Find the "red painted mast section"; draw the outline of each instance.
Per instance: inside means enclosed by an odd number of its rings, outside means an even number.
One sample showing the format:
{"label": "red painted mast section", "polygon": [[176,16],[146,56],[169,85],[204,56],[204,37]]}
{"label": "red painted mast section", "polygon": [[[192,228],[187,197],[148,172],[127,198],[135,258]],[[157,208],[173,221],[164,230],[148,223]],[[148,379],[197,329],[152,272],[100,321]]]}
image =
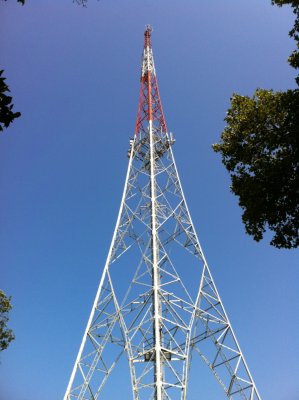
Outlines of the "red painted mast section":
{"label": "red painted mast section", "polygon": [[[147,82],[147,86],[148,104],[148,121],[151,120],[152,120],[152,108],[151,89],[151,72],[149,68],[145,75],[145,82]],[[148,28],[145,32],[144,37],[144,49],[146,49],[145,54],[146,55],[148,49],[152,50],[151,41],[151,32]],[[143,78],[141,76],[141,82]]]}
{"label": "red painted mast section", "polygon": [[151,120],[154,128],[159,135],[167,132],[166,122],[164,116],[155,70],[152,48],[151,37],[152,28],[148,25],[144,34],[144,46],[142,60],[142,64],[140,92],[137,117],[135,129],[135,134],[137,135],[141,133],[147,133],[148,121]]}

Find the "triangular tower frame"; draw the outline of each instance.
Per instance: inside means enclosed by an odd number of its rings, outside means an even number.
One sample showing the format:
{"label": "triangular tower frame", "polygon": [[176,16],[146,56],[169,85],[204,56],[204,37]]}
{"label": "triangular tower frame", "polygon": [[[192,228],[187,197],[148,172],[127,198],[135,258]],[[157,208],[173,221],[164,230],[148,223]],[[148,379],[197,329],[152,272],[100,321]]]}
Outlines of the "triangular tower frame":
{"label": "triangular tower frame", "polygon": [[175,141],[167,129],[157,83],[151,40],[151,27],[147,26],[144,34],[140,94],[134,138],[130,142],[128,169],[119,213],[107,259],[93,306],[65,395],[63,400],[100,400],[103,388],[121,357],[126,354],[129,365],[134,400],[146,400],[187,399],[188,380],[192,357],[198,354],[210,369],[229,399],[261,400],[234,333],[201,248],[186,202],[175,163],[172,147]]}

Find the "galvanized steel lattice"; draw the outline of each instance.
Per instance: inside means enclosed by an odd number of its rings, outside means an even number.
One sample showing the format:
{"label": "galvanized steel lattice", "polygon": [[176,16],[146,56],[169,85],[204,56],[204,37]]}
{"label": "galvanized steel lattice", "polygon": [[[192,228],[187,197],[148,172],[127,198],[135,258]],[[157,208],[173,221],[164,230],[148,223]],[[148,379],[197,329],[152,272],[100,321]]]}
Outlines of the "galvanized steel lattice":
{"label": "galvanized steel lattice", "polygon": [[66,392],[64,400],[100,400],[102,390],[121,357],[127,357],[134,400],[150,400],[187,399],[188,376],[192,363],[192,357],[199,355],[211,371],[229,399],[261,400],[229,321],[203,253],[185,200],[172,151],[174,139],[167,129],[160,98],[156,76],[151,41],[151,29],[148,25],[145,32],[142,62],[140,97],[134,138],[130,141],[128,170],[119,213],[111,245],[89,320]]}

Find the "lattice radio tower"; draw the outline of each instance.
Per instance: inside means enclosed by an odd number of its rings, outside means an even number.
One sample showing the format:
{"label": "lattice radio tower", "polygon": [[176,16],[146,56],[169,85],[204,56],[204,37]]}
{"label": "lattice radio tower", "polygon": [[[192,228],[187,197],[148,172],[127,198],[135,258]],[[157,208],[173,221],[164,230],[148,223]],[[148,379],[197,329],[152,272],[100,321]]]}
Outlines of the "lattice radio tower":
{"label": "lattice radio tower", "polygon": [[[188,379],[193,357],[199,355],[224,390],[224,396],[230,399],[255,400],[261,399],[239,346],[201,248],[183,193],[172,150],[174,139],[167,129],[159,93],[154,63],[151,40],[151,27],[147,26],[144,35],[139,103],[134,138],[130,140],[128,169],[119,213],[109,252],[89,319],[65,395],[63,400],[94,400],[104,398],[103,390],[108,379],[113,379],[114,370],[122,356],[127,358],[130,371],[133,400],[150,400],[187,399]],[[119,399],[124,399],[120,392]]]}

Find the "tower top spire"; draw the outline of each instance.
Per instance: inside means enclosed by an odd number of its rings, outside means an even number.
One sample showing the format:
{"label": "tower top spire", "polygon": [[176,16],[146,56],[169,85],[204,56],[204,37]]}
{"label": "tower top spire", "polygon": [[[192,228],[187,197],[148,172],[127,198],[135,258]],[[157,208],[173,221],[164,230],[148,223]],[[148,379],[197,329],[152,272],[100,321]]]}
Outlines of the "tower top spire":
{"label": "tower top spire", "polygon": [[155,131],[166,134],[167,129],[161,102],[157,81],[152,47],[151,36],[153,30],[150,25],[147,25],[144,33],[144,44],[142,57],[140,85],[140,92],[137,117],[135,132],[136,135],[142,133],[147,134],[148,130],[148,123],[150,120]]}
{"label": "tower top spire", "polygon": [[151,34],[153,30],[151,26],[150,25],[146,25],[146,29],[144,33],[144,45],[142,61],[141,78],[141,80],[147,76],[147,80],[150,80],[150,74],[155,75],[155,71],[153,55],[151,39]]}
{"label": "tower top spire", "polygon": [[151,48],[151,34],[153,30],[152,26],[148,24],[147,26],[146,24],[146,29],[144,33],[145,40],[144,41],[144,48],[146,49],[147,47]]}

